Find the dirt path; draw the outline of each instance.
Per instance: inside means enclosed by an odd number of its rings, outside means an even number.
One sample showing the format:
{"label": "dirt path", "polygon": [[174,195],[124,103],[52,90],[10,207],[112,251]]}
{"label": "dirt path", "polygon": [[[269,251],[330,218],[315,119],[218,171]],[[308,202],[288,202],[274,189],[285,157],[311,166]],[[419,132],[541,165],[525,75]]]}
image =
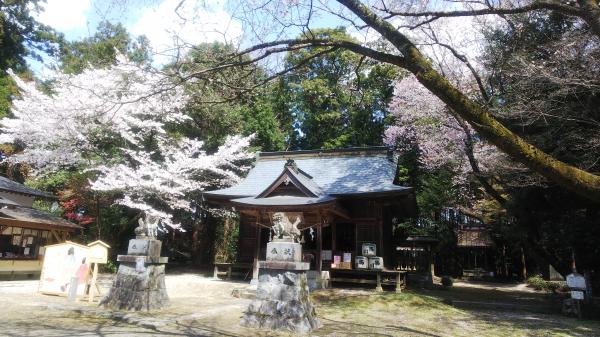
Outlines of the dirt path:
{"label": "dirt path", "polygon": [[[192,274],[168,275],[166,281],[167,289],[172,303],[168,308],[150,313],[139,313],[125,314],[107,311],[97,307],[97,303],[90,304],[86,301],[70,302],[64,297],[37,294],[37,281],[22,281],[0,282],[0,303],[2,303],[2,315],[0,315],[0,335],[5,336],[134,336],[196,335],[200,336],[223,335],[245,335],[244,330],[236,324],[251,300],[232,297],[231,293],[234,288],[248,288],[249,284],[218,281]],[[108,291],[110,279],[103,277],[101,284],[104,294]]]}
{"label": "dirt path", "polygon": [[454,286],[458,287],[473,288],[495,290],[500,291],[513,292],[515,291],[533,293],[540,293],[534,289],[529,287],[526,283],[503,283],[489,282],[467,281],[455,281]]}

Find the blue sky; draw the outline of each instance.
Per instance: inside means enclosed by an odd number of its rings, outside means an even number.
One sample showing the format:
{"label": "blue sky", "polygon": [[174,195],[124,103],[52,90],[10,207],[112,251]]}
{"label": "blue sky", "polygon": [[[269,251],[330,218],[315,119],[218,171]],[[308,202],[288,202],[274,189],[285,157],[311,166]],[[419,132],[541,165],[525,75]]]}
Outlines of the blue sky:
{"label": "blue sky", "polygon": [[[134,35],[145,35],[149,38],[155,54],[154,58],[156,63],[165,64],[175,52],[175,47],[182,45],[194,45],[202,42],[232,40],[242,35],[242,26],[226,12],[223,1],[219,0],[206,1],[186,0],[176,14],[175,9],[181,0],[120,0],[46,0],[43,11],[35,15],[38,21],[46,24],[65,34],[66,38],[70,40],[77,40],[93,35],[99,22],[106,20],[123,23],[128,31]],[[44,72],[43,66],[32,62],[32,66],[36,72]]]}
{"label": "blue sky", "polygon": [[[122,23],[133,36],[144,35],[150,39],[153,55],[154,65],[158,66],[171,62],[175,55],[184,55],[187,47],[206,42],[218,41],[236,43],[243,47],[274,39],[273,31],[268,29],[278,25],[279,20],[288,21],[302,15],[304,1],[281,0],[263,1],[271,6],[259,14],[254,13],[244,17],[244,7],[251,0],[158,0],[46,0],[45,10],[37,15],[38,20],[53,27],[64,34],[69,40],[76,40],[93,35],[99,22],[103,20]],[[464,54],[472,56],[473,62],[479,53],[477,40],[481,37],[473,19],[461,18],[449,18],[444,20],[438,20],[431,25],[437,26],[438,38],[443,41],[456,47]],[[317,10],[320,14],[312,17],[311,28],[349,26],[346,22],[336,16]],[[357,32],[350,29],[349,33],[361,41],[375,40],[379,35],[372,30]],[[53,76],[54,72],[32,60],[31,67],[41,77]],[[277,38],[287,38],[297,36],[301,29],[292,26],[285,29],[287,34]],[[414,36],[414,42],[427,41],[427,37],[417,31],[404,31],[410,36]],[[271,57],[264,62],[272,62],[271,69],[279,69],[281,57]],[[421,47],[425,54],[440,57],[445,51],[432,52],[432,47]],[[321,6],[334,6],[330,10],[335,11],[337,5],[333,2],[314,2]],[[434,0],[434,8],[441,4]],[[249,20],[253,30],[247,29]],[[246,24],[242,23],[240,17],[244,18]],[[476,20],[486,19],[481,17]]]}
{"label": "blue sky", "polygon": [[[204,42],[219,41],[238,42],[243,45],[249,43],[245,38],[242,23],[232,17],[228,11],[237,7],[237,2],[233,0],[229,2],[225,0],[185,0],[176,13],[175,8],[180,4],[181,0],[46,0],[43,11],[36,15],[38,20],[53,27],[64,34],[70,40],[77,40],[93,35],[99,22],[106,20],[123,23],[128,31],[134,35],[145,35],[150,39],[152,47],[155,53],[154,58],[155,64],[163,64],[168,62],[177,51],[177,46],[186,45],[194,45]],[[315,20],[314,26],[321,27],[326,26],[333,27],[343,23],[338,19],[333,17],[320,17]],[[32,62],[32,68],[38,73],[49,72],[39,64]]]}

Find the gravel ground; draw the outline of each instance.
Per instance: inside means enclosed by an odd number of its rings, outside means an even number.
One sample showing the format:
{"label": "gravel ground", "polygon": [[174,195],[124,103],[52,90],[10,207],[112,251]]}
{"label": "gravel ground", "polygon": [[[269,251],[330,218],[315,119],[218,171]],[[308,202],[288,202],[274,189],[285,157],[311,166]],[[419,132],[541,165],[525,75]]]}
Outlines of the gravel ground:
{"label": "gravel ground", "polygon": [[[221,335],[241,336],[260,335],[260,332],[239,327],[237,323],[251,300],[230,296],[234,288],[251,288],[247,283],[223,282],[193,274],[167,275],[166,284],[172,305],[162,310],[150,313],[124,313],[108,311],[97,307],[97,303],[89,303],[85,300],[70,302],[64,297],[37,294],[38,281],[10,281],[0,282],[0,303],[2,303],[2,313],[0,317],[0,336],[180,336],[185,335],[208,336]],[[108,291],[111,282],[109,276],[103,275],[100,280],[104,294]]]}
{"label": "gravel ground", "polygon": [[[277,333],[239,327],[240,319],[251,300],[244,296],[240,298],[231,295],[234,290],[243,294],[253,294],[255,290],[247,283],[221,281],[195,274],[168,274],[165,281],[172,305],[160,311],[131,313],[108,311],[86,301],[70,302],[64,297],[37,294],[37,281],[0,281],[0,336],[107,336],[289,336],[289,333]],[[410,291],[397,294],[392,292],[376,293],[369,289],[341,289],[337,288],[320,291],[313,294],[318,314],[324,326],[314,332],[315,336],[552,336],[600,336],[600,325],[596,322],[587,322],[561,316],[536,313],[463,309],[450,306],[435,296],[436,292]],[[512,295],[517,290],[502,286],[477,286],[494,293]],[[104,294],[108,291],[112,275],[102,275],[100,281]],[[446,294],[472,291],[469,285],[459,285]]]}

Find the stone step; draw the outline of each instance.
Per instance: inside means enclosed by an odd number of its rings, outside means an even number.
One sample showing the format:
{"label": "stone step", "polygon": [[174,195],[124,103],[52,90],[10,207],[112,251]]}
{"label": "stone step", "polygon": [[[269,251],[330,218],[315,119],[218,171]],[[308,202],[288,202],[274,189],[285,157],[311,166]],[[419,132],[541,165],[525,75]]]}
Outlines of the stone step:
{"label": "stone step", "polygon": [[242,287],[238,288],[234,288],[232,291],[231,295],[234,297],[239,298],[250,299],[252,300],[256,298],[256,288],[254,287],[249,287],[251,288],[245,287]]}

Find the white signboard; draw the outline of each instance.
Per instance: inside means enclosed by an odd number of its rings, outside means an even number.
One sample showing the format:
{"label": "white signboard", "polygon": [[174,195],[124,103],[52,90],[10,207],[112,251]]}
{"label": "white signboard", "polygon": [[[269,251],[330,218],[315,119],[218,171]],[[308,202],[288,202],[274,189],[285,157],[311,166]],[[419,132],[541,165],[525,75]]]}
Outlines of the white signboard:
{"label": "white signboard", "polygon": [[582,291],[571,291],[571,298],[574,299],[579,300],[583,300],[584,298],[584,292]]}
{"label": "white signboard", "polygon": [[566,280],[567,285],[569,288],[582,289],[586,289],[586,284],[585,279],[582,275],[573,273],[574,274],[571,274],[567,275]]}
{"label": "white signboard", "polygon": [[46,246],[43,265],[40,280],[39,291],[43,293],[68,296],[70,283],[72,277],[78,277],[77,294],[83,296],[85,289],[89,267],[87,260],[88,256],[88,247],[68,241],[60,244]]}
{"label": "white signboard", "polygon": [[148,254],[148,240],[137,239],[133,239],[129,241],[128,252],[129,255],[144,255]]}

